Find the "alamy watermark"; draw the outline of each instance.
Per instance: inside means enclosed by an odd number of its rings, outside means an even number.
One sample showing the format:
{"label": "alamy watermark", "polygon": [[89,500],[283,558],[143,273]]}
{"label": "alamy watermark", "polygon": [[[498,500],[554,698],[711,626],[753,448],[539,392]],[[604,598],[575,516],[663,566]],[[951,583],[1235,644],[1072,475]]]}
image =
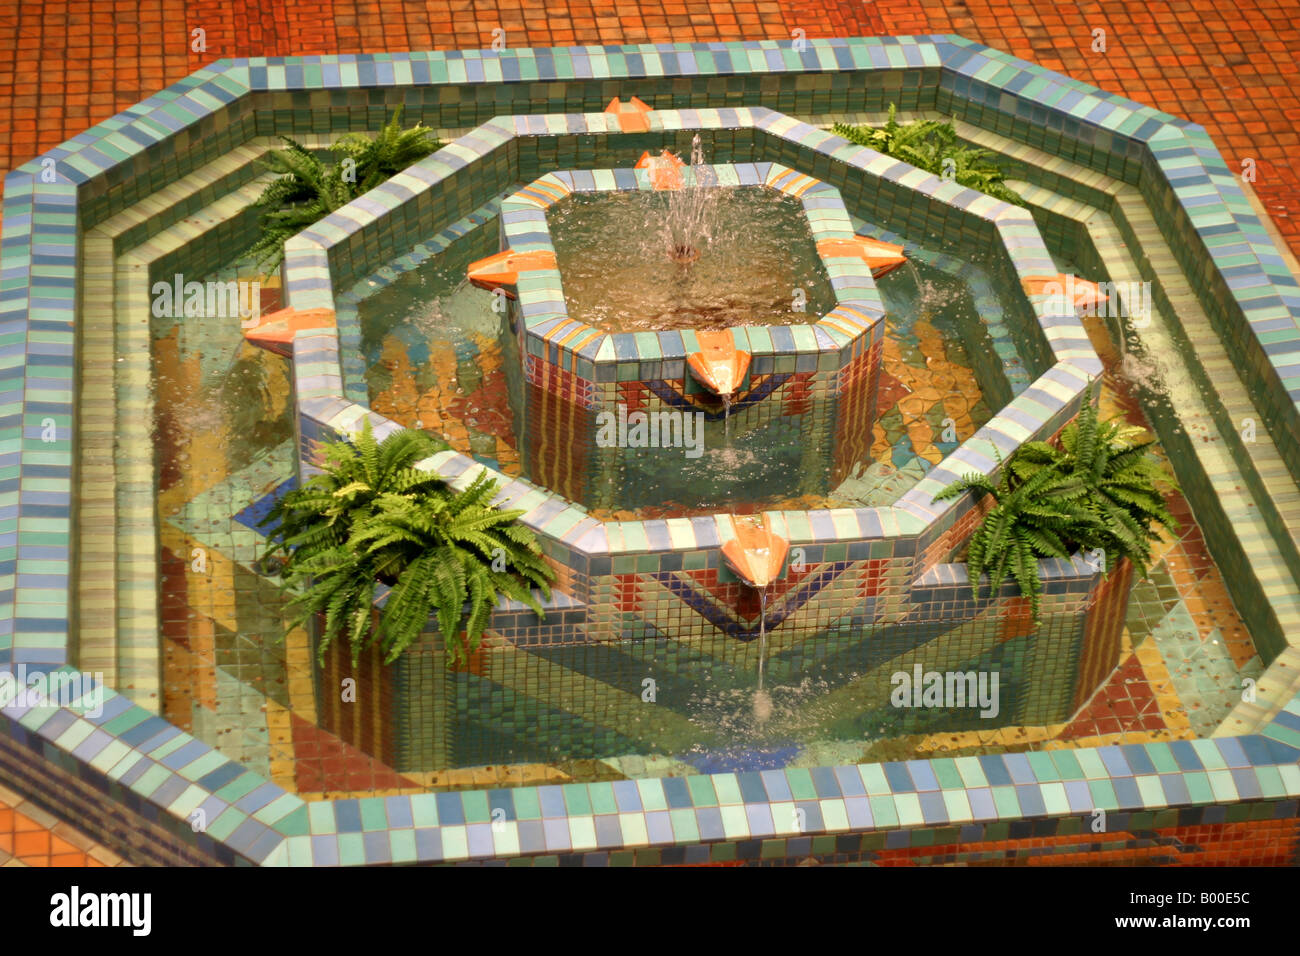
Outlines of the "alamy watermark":
{"label": "alamy watermark", "polygon": [[17,664],[13,671],[0,671],[0,708],[15,705],[22,707],[56,706],[71,709],[86,717],[97,718],[103,715],[104,693],[104,679],[101,673],[92,674],[36,671],[29,672],[25,664]]}
{"label": "alamy watermark", "polygon": [[241,318],[241,327],[250,328],[259,323],[261,284],[257,281],[226,281],[186,282],[182,274],[175,274],[172,282],[160,281],[153,284],[151,311],[155,318]]}
{"label": "alamy watermark", "polygon": [[694,459],[702,457],[704,438],[704,413],[673,410],[650,412],[636,411],[629,413],[626,405],[618,403],[616,412],[602,411],[596,415],[597,430],[596,443],[599,447],[640,448],[683,448],[685,457]]}
{"label": "alamy watermark", "polygon": [[904,671],[895,672],[890,679],[894,688],[889,699],[895,708],[948,708],[979,707],[982,719],[996,718],[1000,710],[999,695],[1000,674],[996,671],[939,672],[935,671],[923,672],[922,664],[915,664],[911,674]]}
{"label": "alamy watermark", "polygon": [[146,892],[116,893],[82,892],[79,886],[73,885],[68,893],[56,893],[51,898],[50,926],[61,928],[129,928],[136,937],[148,936],[151,932],[152,895]]}

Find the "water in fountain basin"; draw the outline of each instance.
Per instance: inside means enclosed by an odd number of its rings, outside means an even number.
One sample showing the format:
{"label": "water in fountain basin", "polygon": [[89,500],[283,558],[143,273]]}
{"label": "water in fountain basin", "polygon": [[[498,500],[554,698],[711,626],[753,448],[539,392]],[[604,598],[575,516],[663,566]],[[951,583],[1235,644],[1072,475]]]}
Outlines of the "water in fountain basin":
{"label": "water in fountain basin", "polygon": [[[361,301],[358,318],[362,384],[373,407],[407,427],[423,427],[448,438],[457,449],[511,475],[521,474],[514,420],[525,399],[516,339],[500,315],[491,310],[491,294],[464,284],[464,264],[498,249],[499,224],[492,219],[440,256],[406,272]],[[880,478],[873,472],[841,489],[830,487],[829,458],[810,455],[807,416],[783,404],[751,406],[743,395],[735,397],[729,410],[717,405],[704,424],[701,457],[687,458],[681,449],[630,455],[603,479],[614,489],[609,502],[583,501],[603,517],[646,518],[730,511],[743,514],[767,509],[861,506],[864,494],[888,494],[901,479]],[[916,271],[900,267],[878,283],[890,313],[888,370],[914,391],[928,386],[938,390],[926,429],[938,429],[950,403],[951,373],[1000,360],[984,337],[970,288],[960,279],[921,264]],[[861,463],[863,471],[881,460],[903,469],[911,459],[909,424],[893,404],[902,390],[891,383],[885,393],[891,401],[878,410],[889,445],[878,444]],[[978,428],[988,417],[986,403],[978,401],[969,428]],[[752,682],[743,691],[747,712],[753,695]],[[924,338],[917,331],[923,318],[931,327]]]}
{"label": "water in fountain basin", "polygon": [[[718,329],[742,325],[785,325],[815,322],[833,306],[834,296],[799,201],[758,186],[576,194],[551,207],[547,215],[569,313],[573,318],[609,332]],[[675,261],[663,247],[675,244],[693,245],[700,256],[688,265]],[[802,289],[807,306],[797,311],[795,289]]]}

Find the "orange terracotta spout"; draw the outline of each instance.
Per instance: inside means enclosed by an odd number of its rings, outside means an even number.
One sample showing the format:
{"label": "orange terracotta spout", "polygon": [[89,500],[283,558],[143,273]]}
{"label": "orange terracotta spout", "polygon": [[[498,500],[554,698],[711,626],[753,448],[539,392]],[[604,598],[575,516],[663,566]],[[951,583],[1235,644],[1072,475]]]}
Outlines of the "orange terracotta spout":
{"label": "orange terracotta spout", "polygon": [[501,288],[509,298],[516,298],[512,286],[518,285],[518,274],[525,271],[556,268],[556,257],[552,251],[541,250],[521,253],[507,249],[501,252],[471,263],[467,270],[468,277],[472,284],[480,288],[491,291]]}
{"label": "orange terracotta spout", "polygon": [[683,185],[682,170],[685,164],[682,159],[665,148],[658,156],[653,156],[646,150],[633,168],[648,170],[653,190],[681,189]]}
{"label": "orange terracotta spout", "polygon": [[751,360],[750,353],[737,349],[732,333],[725,331],[696,331],[696,337],[701,350],[688,355],[687,362],[689,369],[698,382],[711,392],[723,397],[731,396],[742,384]]}
{"label": "orange terracotta spout", "polygon": [[872,271],[873,277],[879,278],[906,262],[902,246],[885,242],[862,236],[855,236],[851,239],[826,239],[817,243],[818,253],[824,257],[850,257],[862,259]]}
{"label": "orange terracotta spout", "polygon": [[259,319],[256,325],[243,329],[243,336],[249,343],[279,355],[292,357],[293,339],[299,331],[336,327],[335,312],[327,309],[298,310],[287,308],[266,314]]}
{"label": "orange terracotta spout", "polygon": [[603,112],[616,115],[622,132],[649,132],[649,122],[648,113],[652,111],[650,107],[634,95],[626,104],[616,97],[611,100]]}
{"label": "orange terracotta spout", "polygon": [[742,581],[752,587],[760,589],[767,587],[781,572],[788,550],[788,542],[782,537],[755,524],[738,522],[733,516],[732,521],[736,536],[722,545],[722,555],[725,565]]}
{"label": "orange terracotta spout", "polygon": [[1089,312],[1108,299],[1107,295],[1101,292],[1098,284],[1065,273],[1052,276],[1033,276],[1022,279],[1022,286],[1027,294],[1046,294],[1059,297],[1070,303],[1076,311]]}

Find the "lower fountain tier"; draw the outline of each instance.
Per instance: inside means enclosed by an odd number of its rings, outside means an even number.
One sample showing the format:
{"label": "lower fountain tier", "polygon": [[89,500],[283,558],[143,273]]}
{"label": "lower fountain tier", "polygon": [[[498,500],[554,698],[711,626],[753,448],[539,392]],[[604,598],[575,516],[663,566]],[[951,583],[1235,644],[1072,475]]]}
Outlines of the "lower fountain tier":
{"label": "lower fountain tier", "polygon": [[754,361],[741,385],[726,402],[702,388],[691,376],[600,384],[585,382],[544,369],[537,379],[529,378],[512,398],[524,473],[533,481],[597,511],[663,515],[712,513],[746,506],[761,507],[808,496],[823,496],[835,490],[869,454],[872,441],[880,350],[878,346],[844,372],[794,371],[794,363],[762,358]]}

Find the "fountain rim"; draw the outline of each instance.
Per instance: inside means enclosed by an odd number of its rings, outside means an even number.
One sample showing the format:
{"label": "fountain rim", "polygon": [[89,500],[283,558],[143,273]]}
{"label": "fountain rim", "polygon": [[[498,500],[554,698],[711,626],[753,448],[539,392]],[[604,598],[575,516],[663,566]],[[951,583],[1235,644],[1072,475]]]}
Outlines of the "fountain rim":
{"label": "fountain rim", "polygon": [[[562,270],[557,265],[532,270],[516,284],[527,354],[558,354],[560,366],[573,370],[591,368],[591,375],[579,375],[596,382],[620,380],[618,367],[644,362],[633,342],[638,335],[655,336],[659,362],[684,364],[688,355],[699,350],[695,329],[616,332],[597,328],[571,317],[564,297]],[[832,309],[814,321],[780,326],[749,325],[730,328],[738,347],[756,355],[800,353],[837,354],[841,363],[854,356],[865,340],[875,336],[887,313],[870,270],[862,260],[825,254],[818,248],[817,256],[835,299]],[[561,170],[547,173],[507,197],[501,204],[502,248],[519,253],[545,252],[555,256],[546,211],[573,195],[657,190],[650,169],[616,168]],[[855,237],[852,222],[838,188],[820,179],[797,171],[779,162],[702,164],[713,172],[712,188],[764,188],[799,200],[814,243]],[[790,329],[791,347],[779,347],[772,339],[772,329]],[[685,188],[691,185],[696,171],[688,166],[682,170]],[[810,208],[809,199],[823,205]]]}

